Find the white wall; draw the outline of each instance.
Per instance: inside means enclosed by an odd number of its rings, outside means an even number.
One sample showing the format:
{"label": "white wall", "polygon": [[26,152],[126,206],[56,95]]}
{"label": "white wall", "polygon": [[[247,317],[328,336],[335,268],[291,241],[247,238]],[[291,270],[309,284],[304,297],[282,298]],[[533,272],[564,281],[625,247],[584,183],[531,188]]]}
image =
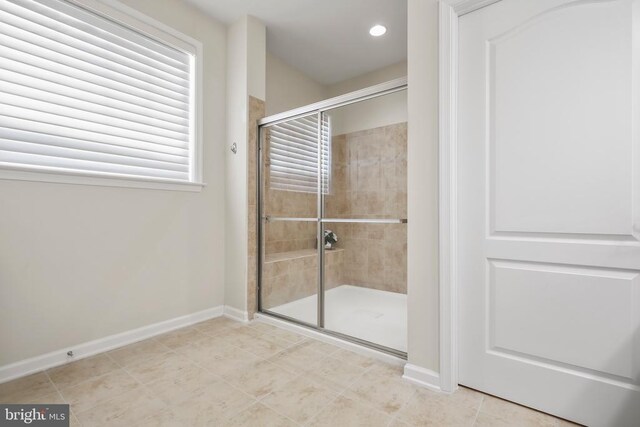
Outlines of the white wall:
{"label": "white wall", "polygon": [[[246,16],[229,26],[227,33],[227,65],[228,81],[227,104],[228,111],[227,120],[228,138],[225,150],[225,196],[226,224],[221,224],[226,230],[224,244],[226,255],[225,304],[243,312],[247,311],[248,198],[247,175],[248,156],[255,153],[247,153],[248,123],[248,97],[253,96],[262,100],[265,96],[265,72],[266,30],[263,24],[253,17]],[[238,145],[237,154],[233,154],[229,148],[234,141]]]}
{"label": "white wall", "polygon": [[439,371],[439,308],[438,275],[438,0],[408,0],[408,76],[409,82],[408,105],[409,122],[408,129],[408,320],[409,324],[408,339],[408,360],[410,364],[434,371]]}
{"label": "white wall", "polygon": [[[317,82],[299,70],[291,66],[275,56],[267,52],[266,61],[266,114],[270,115],[282,112],[381,83],[407,75],[407,62],[401,62],[331,85],[323,85]],[[334,135],[346,133],[407,121],[407,107],[406,92],[343,108],[333,114]]]}
{"label": "white wall", "polygon": [[408,117],[407,108],[407,90],[397,92],[335,109],[328,112],[331,118],[332,128],[332,135],[339,135],[363,130],[372,129],[379,127],[402,122],[407,122]]}
{"label": "white wall", "polygon": [[[407,91],[402,91],[336,109],[330,112],[332,120],[332,131],[334,135],[344,134],[388,125],[407,121],[408,117],[407,108]],[[405,61],[329,86],[328,93],[332,97],[355,91],[402,77],[407,77],[407,65]]]}
{"label": "white wall", "polygon": [[106,336],[223,304],[225,267],[224,235],[225,231],[224,194],[225,108],[225,73],[226,39],[224,26],[179,0],[124,0],[125,3],[202,42],[204,49],[204,180],[208,185],[199,193],[0,180],[0,366],[5,364]]}
{"label": "white wall", "polygon": [[328,96],[333,97],[368,87],[398,78],[407,76],[407,62],[403,61],[395,64],[390,65],[350,79],[328,86]]}
{"label": "white wall", "polygon": [[327,87],[315,81],[302,72],[286,63],[273,55],[267,53],[266,60],[266,114],[267,116],[310,104],[328,98],[328,94]]}

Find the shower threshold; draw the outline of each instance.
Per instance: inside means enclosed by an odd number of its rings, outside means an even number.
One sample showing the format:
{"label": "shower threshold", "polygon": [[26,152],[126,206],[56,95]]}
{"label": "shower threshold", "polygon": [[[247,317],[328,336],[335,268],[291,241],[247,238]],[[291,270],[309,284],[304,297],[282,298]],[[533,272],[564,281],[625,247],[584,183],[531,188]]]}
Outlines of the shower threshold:
{"label": "shower threshold", "polygon": [[[325,329],[403,352],[407,352],[407,295],[391,292],[350,285],[341,285],[325,291]],[[269,312],[295,319],[310,324],[316,324],[317,295],[313,295],[268,309]]]}

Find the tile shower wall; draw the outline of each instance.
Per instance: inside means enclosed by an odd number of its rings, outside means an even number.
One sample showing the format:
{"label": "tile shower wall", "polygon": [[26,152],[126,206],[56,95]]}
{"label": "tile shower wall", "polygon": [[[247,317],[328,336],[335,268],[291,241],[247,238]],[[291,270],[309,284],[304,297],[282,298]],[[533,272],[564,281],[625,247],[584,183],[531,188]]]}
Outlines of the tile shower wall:
{"label": "tile shower wall", "polygon": [[257,152],[257,121],[265,116],[265,102],[257,98],[249,96],[248,123],[248,152],[249,154],[247,162],[248,208],[248,252],[247,257],[248,261],[247,278],[247,307],[249,319],[252,319],[257,309],[257,258],[256,254],[257,242],[257,163],[256,156],[251,154]]}
{"label": "tile shower wall", "polygon": [[[332,195],[326,198],[325,211],[327,217],[344,218],[407,218],[407,122],[332,137]],[[338,247],[345,249],[342,279],[347,284],[406,294],[407,230],[406,224],[346,224],[338,223],[327,225],[340,236]]]}
{"label": "tile shower wall", "polygon": [[[272,189],[270,184],[269,129],[265,129],[266,136],[264,140],[264,164],[263,195],[262,199],[263,205],[263,211],[267,216],[282,217],[317,218],[317,197],[316,193],[276,190]],[[265,253],[270,254],[296,251],[304,249],[311,249],[315,247],[317,222],[268,222],[265,226]]]}
{"label": "tile shower wall", "polygon": [[[265,261],[263,273],[263,307],[270,308],[313,295],[317,294],[318,288],[317,251],[313,249],[305,249],[296,251],[267,255]],[[337,249],[325,252],[325,289],[330,289],[343,283],[342,274],[344,262],[344,249]]]}
{"label": "tile shower wall", "polygon": [[[332,137],[332,177],[330,194],[325,196],[325,216],[333,218],[406,218],[407,193],[406,188],[406,157],[407,123],[401,123]],[[325,280],[327,289],[343,284],[347,284],[406,294],[406,266],[407,240],[405,224],[359,224],[333,223],[325,226],[338,234],[339,240],[336,251],[326,251]],[[315,294],[317,289],[316,222],[271,222],[265,224],[265,264],[263,274],[263,302],[266,309]],[[265,175],[263,193],[263,209],[266,215],[289,217],[316,217],[317,207],[316,194],[291,191],[272,190],[269,185],[268,158],[265,158]]]}

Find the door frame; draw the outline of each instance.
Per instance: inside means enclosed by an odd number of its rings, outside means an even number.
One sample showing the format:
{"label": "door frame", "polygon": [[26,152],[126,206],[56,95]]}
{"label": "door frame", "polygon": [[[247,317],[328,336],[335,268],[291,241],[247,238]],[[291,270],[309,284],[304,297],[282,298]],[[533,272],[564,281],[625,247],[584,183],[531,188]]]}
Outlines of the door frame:
{"label": "door frame", "polygon": [[440,357],[439,388],[446,392],[454,392],[458,386],[458,305],[457,260],[457,202],[457,119],[458,105],[457,101],[458,81],[458,21],[461,16],[500,1],[501,0],[439,0],[439,101],[439,134],[438,138],[439,162],[439,292],[439,339]]}

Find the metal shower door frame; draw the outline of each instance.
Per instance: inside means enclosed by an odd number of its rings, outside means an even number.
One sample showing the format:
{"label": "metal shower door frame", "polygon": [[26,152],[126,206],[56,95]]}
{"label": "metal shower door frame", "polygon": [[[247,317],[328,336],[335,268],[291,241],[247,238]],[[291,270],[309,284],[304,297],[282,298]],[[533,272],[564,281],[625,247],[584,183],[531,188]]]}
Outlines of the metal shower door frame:
{"label": "metal shower door frame", "polygon": [[[380,224],[407,223],[407,218],[391,219],[362,219],[324,218],[324,194],[322,190],[322,150],[320,146],[322,138],[322,126],[324,114],[329,110],[345,106],[407,89],[407,77],[387,82],[292,110],[267,117],[258,121],[257,128],[257,157],[256,202],[257,215],[256,282],[257,312],[294,323],[314,330],[406,359],[407,353],[325,328],[324,271],[324,245],[319,243],[324,240],[324,224],[337,222],[348,223],[365,223]],[[283,122],[299,118],[312,116],[317,115],[318,157],[318,167],[317,206],[316,218],[290,218],[265,216],[263,212],[262,188],[264,173],[263,129]],[[317,222],[317,257],[318,263],[317,282],[317,324],[312,324],[265,309],[262,303],[262,273],[264,266],[264,228],[262,224],[266,221],[284,221]]]}

